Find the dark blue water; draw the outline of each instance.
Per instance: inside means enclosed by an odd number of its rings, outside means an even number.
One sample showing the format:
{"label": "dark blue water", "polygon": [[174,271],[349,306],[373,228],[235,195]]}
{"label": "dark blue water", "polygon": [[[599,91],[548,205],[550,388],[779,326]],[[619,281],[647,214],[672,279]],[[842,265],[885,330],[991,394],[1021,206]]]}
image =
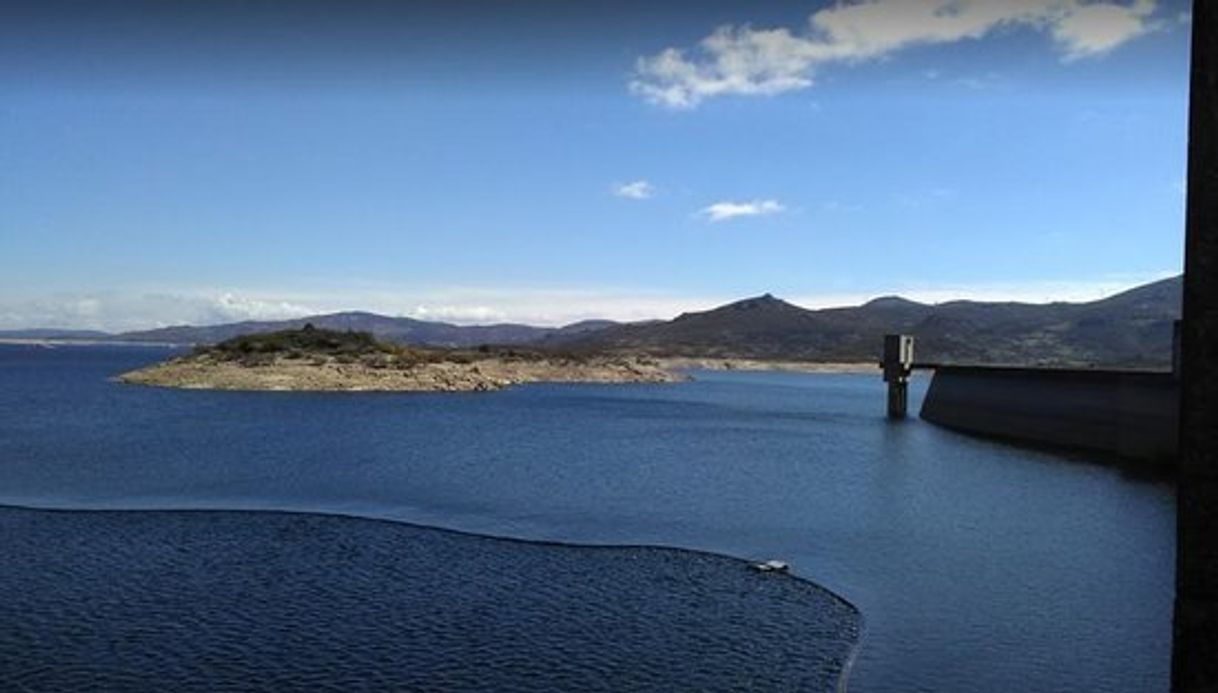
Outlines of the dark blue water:
{"label": "dark blue water", "polygon": [[1170,486],[1127,477],[1105,466],[968,438],[914,420],[895,426],[883,420],[883,390],[878,378],[847,375],[700,373],[687,385],[529,386],[491,394],[343,394],[235,393],[146,389],[109,383],[105,377],[161,357],[163,352],[137,349],[0,347],[0,503],[76,508],[218,508],[307,510],[382,517],[494,535],[595,543],[645,543],[693,548],[747,557],[783,557],[803,575],[845,596],[861,609],[867,626],[850,687],[858,691],[1167,691],[1174,559],[1174,499]]}
{"label": "dark blue water", "polygon": [[484,538],[384,521],[289,513],[213,511],[55,511],[0,508],[6,562],[0,580],[0,689],[27,691],[452,691],[522,692],[690,690],[707,691],[835,691],[858,634],[858,617],[853,607],[806,581],[783,575],[761,575],[740,561],[705,553],[639,547],[583,548]]}

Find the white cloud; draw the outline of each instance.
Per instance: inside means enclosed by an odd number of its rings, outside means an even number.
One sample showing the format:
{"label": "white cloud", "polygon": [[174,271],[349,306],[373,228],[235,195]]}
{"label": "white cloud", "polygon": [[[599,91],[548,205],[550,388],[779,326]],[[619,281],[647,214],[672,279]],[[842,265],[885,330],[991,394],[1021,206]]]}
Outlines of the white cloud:
{"label": "white cloud", "polygon": [[624,198],[638,200],[643,200],[651,198],[655,192],[655,187],[649,182],[641,179],[634,181],[615,185],[613,191],[613,195]]}
{"label": "white cloud", "polygon": [[186,324],[205,325],[251,320],[275,320],[351,310],[369,311],[385,315],[466,324],[487,324],[507,322],[555,326],[592,318],[629,321],[672,317],[684,311],[704,310],[734,299],[732,295],[696,295],[610,288],[508,288],[462,287],[434,288],[371,284],[353,286],[346,281],[340,286],[319,286],[307,291],[159,289],[92,292],[62,292],[51,295],[0,295],[0,330],[34,328],[90,329],[119,332]]}
{"label": "white cloud", "polygon": [[1103,54],[1149,30],[1156,0],[862,0],[834,4],[809,16],[807,29],[798,33],[786,28],[755,29],[748,25],[719,27],[692,51],[672,47],[639,59],[629,88],[649,101],[672,108],[693,108],[706,98],[724,95],[771,95],[812,86],[818,67],[835,63],[849,64],[880,58],[910,46],[981,39],[996,30],[1020,25],[1049,33],[1066,61]]}
{"label": "white cloud", "polygon": [[66,293],[22,299],[8,299],[0,308],[0,329],[39,327],[94,329],[110,331],[124,331],[184,324],[206,325],[249,320],[269,320],[299,317],[317,312],[310,307],[286,300],[228,291],[178,292],[106,292]]}
{"label": "white cloud", "polygon": [[[1080,280],[1029,280],[1023,281],[949,284],[945,283],[908,284],[902,287],[894,287],[882,293],[900,295],[911,300],[927,303],[938,303],[960,300],[999,302],[1045,303],[1062,301],[1071,302],[1086,302],[1098,300],[1144,284],[1180,274],[1180,269],[1117,275]],[[868,300],[874,296],[861,299]],[[861,302],[856,299],[853,304]]]}
{"label": "white cloud", "polygon": [[775,200],[769,199],[744,202],[720,202],[707,206],[698,212],[712,222],[720,222],[742,217],[767,215],[779,213],[785,210],[784,206]]}
{"label": "white cloud", "polygon": [[1155,0],[1138,0],[1131,5],[1103,3],[1083,3],[1076,0],[1069,11],[1061,13],[1058,19],[1050,23],[1052,36],[1065,50],[1065,59],[1072,60],[1105,53],[1148,30],[1152,26],[1148,20],[1155,8]]}
{"label": "white cloud", "polygon": [[421,320],[462,323],[467,324],[489,324],[506,322],[510,321],[509,315],[501,309],[487,305],[477,305],[459,304],[455,305],[435,304],[419,304],[412,310],[404,312],[406,316]]}
{"label": "white cloud", "polygon": [[733,300],[731,295],[686,295],[632,290],[575,288],[567,289],[490,289],[465,288],[428,291],[424,301],[403,312],[388,312],[426,320],[441,320],[463,324],[518,323],[548,326],[558,326],[589,319],[608,319],[626,322],[655,319],[668,319],[687,311],[706,310]]}
{"label": "white cloud", "polygon": [[819,208],[822,212],[831,213],[858,212],[864,209],[863,204],[845,202],[838,200],[829,200],[822,203]]}
{"label": "white cloud", "polygon": [[238,295],[231,292],[224,292],[217,296],[204,297],[204,305],[216,318],[224,320],[262,320],[300,317],[314,312],[308,307],[283,300],[265,299]]}

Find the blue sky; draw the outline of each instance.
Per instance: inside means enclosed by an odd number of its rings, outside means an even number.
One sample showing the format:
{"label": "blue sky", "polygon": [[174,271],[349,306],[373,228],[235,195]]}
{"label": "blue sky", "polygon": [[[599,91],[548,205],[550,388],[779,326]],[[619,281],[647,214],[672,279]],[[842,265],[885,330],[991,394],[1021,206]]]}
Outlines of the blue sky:
{"label": "blue sky", "polygon": [[819,2],[593,3],[536,2],[512,10],[494,2],[218,2],[206,3],[7,3],[0,11],[0,327],[61,326],[119,329],[356,309],[462,322],[522,321],[554,324],[588,317],[661,318],[768,291],[809,307],[853,303],[891,292],[934,302],[950,299],[1084,300],[1181,271],[1189,26],[1186,5],[1142,0],[872,0],[840,6]]}

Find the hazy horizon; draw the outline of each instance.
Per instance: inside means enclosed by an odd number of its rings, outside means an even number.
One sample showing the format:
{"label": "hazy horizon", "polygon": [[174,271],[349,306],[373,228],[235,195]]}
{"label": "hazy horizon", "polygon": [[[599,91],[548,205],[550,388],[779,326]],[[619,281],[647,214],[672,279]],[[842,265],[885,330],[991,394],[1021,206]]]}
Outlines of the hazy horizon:
{"label": "hazy horizon", "polygon": [[590,318],[663,319],[768,292],[807,308],[853,305],[891,294],[930,303],[949,300],[1086,301],[1179,273],[1182,266],[1189,4],[1148,0],[867,0],[859,3],[717,1],[693,6],[629,2],[604,7],[549,1],[509,7],[493,2],[129,2],[82,6],[66,2],[7,2],[0,15],[0,327],[119,330],[300,316],[353,309],[462,324],[510,322],[553,326]]}
{"label": "hazy horizon", "polygon": [[[279,321],[346,313],[364,313],[393,318],[406,318],[466,326],[486,326],[512,324],[540,327],[561,327],[585,321],[606,319],[621,322],[642,322],[656,320],[671,320],[684,313],[707,311],[740,301],[770,296],[801,308],[816,310],[830,308],[852,308],[880,298],[900,298],[928,305],[940,305],[954,301],[1013,302],[1037,305],[1046,305],[1054,303],[1084,303],[1107,298],[1152,283],[1181,276],[1177,274],[1110,290],[1104,290],[1098,285],[1087,288],[1101,293],[1070,298],[1020,299],[1005,297],[1000,293],[989,297],[962,297],[931,292],[918,293],[914,296],[898,294],[881,294],[855,299],[844,297],[824,303],[804,299],[775,296],[769,292],[752,296],[737,297],[706,304],[693,303],[673,313],[637,318],[615,318],[604,315],[584,315],[571,319],[554,321],[497,319],[493,317],[480,320],[476,317],[451,319],[440,315],[429,315],[425,310],[413,313],[380,311],[358,306],[334,307],[312,310],[301,305],[278,314],[263,317],[229,318],[221,314],[195,322],[145,324],[129,328],[109,329],[64,325],[32,325],[14,328],[0,327],[0,332],[37,331],[41,330],[92,331],[115,333],[132,332],[170,327],[203,327],[248,321]],[[626,310],[638,311],[640,303],[636,301],[622,305]],[[230,295],[220,300],[233,300]]]}

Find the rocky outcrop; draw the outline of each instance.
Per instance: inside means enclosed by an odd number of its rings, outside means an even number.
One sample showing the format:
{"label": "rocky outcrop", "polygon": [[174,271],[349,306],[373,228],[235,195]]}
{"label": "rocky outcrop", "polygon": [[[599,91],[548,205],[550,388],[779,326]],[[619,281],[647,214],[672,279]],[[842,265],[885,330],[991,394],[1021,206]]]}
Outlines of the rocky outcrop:
{"label": "rocky outcrop", "polygon": [[119,375],[118,379],[125,383],[193,389],[314,391],[406,391],[439,392],[488,391],[522,383],[541,382],[589,382],[612,383],[639,382],[669,382],[683,379],[652,361],[626,358],[592,358],[580,361],[545,359],[512,361],[500,358],[490,358],[463,363],[442,361],[410,364],[389,362],[374,365],[360,361],[345,363],[331,358],[310,360],[281,358],[250,365],[203,356],[189,356]]}
{"label": "rocky outcrop", "polygon": [[304,329],[236,338],[194,353],[117,376],[122,383],[194,389],[318,391],[400,391],[445,392],[486,391],[523,383],[540,382],[667,382],[685,379],[647,357],[581,355],[507,349],[417,349],[386,344],[365,333],[319,330],[308,326]]}

